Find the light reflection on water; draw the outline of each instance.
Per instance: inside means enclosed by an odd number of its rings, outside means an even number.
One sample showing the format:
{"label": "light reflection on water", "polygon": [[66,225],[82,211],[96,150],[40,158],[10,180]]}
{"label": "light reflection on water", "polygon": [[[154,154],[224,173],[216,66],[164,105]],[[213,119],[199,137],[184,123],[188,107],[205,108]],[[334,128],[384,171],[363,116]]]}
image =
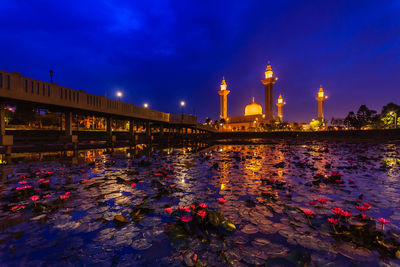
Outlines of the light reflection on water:
{"label": "light reflection on water", "polygon": [[[167,237],[163,234],[165,222],[170,220],[163,210],[166,204],[176,207],[190,204],[196,201],[207,202],[211,208],[220,210],[237,225],[238,231],[226,240],[212,240],[210,244],[203,244],[196,238],[190,239],[188,249],[193,249],[204,263],[217,266],[228,265],[219,255],[220,247],[226,247],[237,264],[265,264],[273,256],[288,257],[292,251],[308,251],[314,264],[324,265],[333,261],[341,265],[360,264],[360,252],[350,250],[351,257],[341,250],[328,233],[329,225],[318,221],[314,229],[308,226],[303,214],[298,212],[298,208],[312,208],[322,219],[331,215],[330,206],[344,207],[355,213],[354,203],[362,193],[363,200],[371,203],[373,207],[367,214],[374,217],[382,216],[392,221],[388,228],[399,232],[400,219],[399,148],[393,145],[350,144],[340,143],[314,143],[302,144],[279,143],[268,145],[224,145],[212,147],[198,153],[191,153],[192,147],[158,149],[142,146],[130,155],[127,148],[117,149],[111,154],[108,149],[85,150],[77,152],[30,154],[23,155],[26,161],[18,163],[22,155],[14,157],[15,165],[3,166],[1,170],[0,213],[0,264],[16,264],[26,260],[39,264],[44,261],[56,264],[58,259],[63,258],[64,264],[80,265],[85,264],[111,264],[116,260],[119,264],[146,265],[181,264],[183,260],[179,250],[171,246]],[[71,192],[72,198],[59,207],[43,213],[45,217],[37,219],[42,213],[32,212],[32,201],[26,198],[17,200],[11,197],[12,190],[20,179],[15,175],[34,173],[42,169],[52,181],[52,188],[40,187],[56,198],[67,191]],[[154,170],[167,164],[174,166],[177,173],[171,178],[173,184],[181,190],[160,199],[156,199],[157,192],[152,183],[154,179]],[[129,222],[124,228],[116,228],[111,221],[117,213],[129,217],[132,208],[147,201],[154,212],[140,223]],[[321,184],[317,187],[309,183],[316,174],[329,175],[332,170],[343,173],[344,185]],[[307,203],[320,197],[328,198],[329,204],[327,208],[313,208]],[[151,152],[152,167],[129,167],[140,159],[147,159]],[[29,207],[18,213],[10,213],[10,207],[19,203]],[[268,178],[283,184],[282,190],[268,185]],[[143,250],[133,249],[138,239],[150,248]],[[367,254],[367,258],[375,265],[379,260],[377,254]],[[216,200],[220,196],[227,200],[226,205],[219,205]],[[132,188],[131,184],[134,179],[145,181]],[[350,185],[347,179],[355,179],[355,185]],[[36,181],[38,177],[30,177],[28,181]],[[260,246],[261,239],[269,244]],[[72,247],[75,255],[68,251]]]}

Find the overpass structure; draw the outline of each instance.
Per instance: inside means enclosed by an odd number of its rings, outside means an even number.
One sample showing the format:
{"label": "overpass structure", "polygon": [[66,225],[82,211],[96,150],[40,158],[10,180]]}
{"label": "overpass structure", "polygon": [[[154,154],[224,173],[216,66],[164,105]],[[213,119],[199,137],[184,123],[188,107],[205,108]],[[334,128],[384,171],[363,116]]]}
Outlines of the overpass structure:
{"label": "overpass structure", "polygon": [[[21,103],[29,103],[40,108],[51,108],[63,112],[65,115],[63,141],[74,143],[78,141],[72,130],[72,119],[74,114],[80,114],[97,116],[106,118],[106,130],[108,138],[112,142],[116,140],[112,133],[111,123],[113,119],[125,120],[129,121],[129,127],[130,139],[135,140],[135,133],[139,127],[146,130],[146,134],[151,136],[154,128],[159,135],[169,134],[167,135],[193,134],[200,135],[209,133],[214,131],[214,130],[198,123],[196,116],[183,114],[172,114],[158,111],[146,108],[101,96],[94,95],[81,90],[70,89],[53,82],[46,82],[22,76],[20,73],[0,71],[0,100],[2,105]],[[5,114],[4,107],[0,108],[0,145],[5,146],[13,146],[13,136],[5,134]]]}

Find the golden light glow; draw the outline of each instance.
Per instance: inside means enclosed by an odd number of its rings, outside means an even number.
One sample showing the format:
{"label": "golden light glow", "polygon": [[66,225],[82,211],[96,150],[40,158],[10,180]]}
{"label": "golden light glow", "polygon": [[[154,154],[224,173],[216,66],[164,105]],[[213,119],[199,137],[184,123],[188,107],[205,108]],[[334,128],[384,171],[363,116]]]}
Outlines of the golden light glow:
{"label": "golden light glow", "polygon": [[146,108],[150,107],[149,106],[148,103],[144,103],[143,107]]}
{"label": "golden light glow", "polygon": [[180,104],[182,107],[185,106],[185,101],[181,101]]}
{"label": "golden light glow", "polygon": [[265,72],[265,77],[266,79],[274,77],[273,76],[273,72],[270,64],[269,62]]}
{"label": "golden light glow", "polygon": [[122,96],[122,92],[118,91],[117,94],[117,95],[120,99]]}
{"label": "golden light glow", "polygon": [[226,90],[227,86],[226,82],[224,78],[224,76],[220,86],[221,90]]}
{"label": "golden light glow", "polygon": [[322,86],[321,86],[318,93],[318,97],[323,98],[324,96],[324,92]]}
{"label": "golden light glow", "polygon": [[252,115],[262,115],[262,109],[261,105],[258,104],[254,102],[254,98],[253,96],[252,103],[248,104],[245,108],[245,116]]}
{"label": "golden light glow", "polygon": [[280,94],[278,99],[278,103],[283,103],[283,99],[281,94]]}

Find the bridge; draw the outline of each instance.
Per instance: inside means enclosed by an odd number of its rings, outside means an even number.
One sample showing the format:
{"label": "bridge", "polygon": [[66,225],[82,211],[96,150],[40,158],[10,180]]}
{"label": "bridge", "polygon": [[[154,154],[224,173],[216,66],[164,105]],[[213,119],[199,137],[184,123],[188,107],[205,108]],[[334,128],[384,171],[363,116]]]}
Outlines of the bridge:
{"label": "bridge", "polygon": [[0,145],[10,148],[13,144],[13,135],[6,135],[4,105],[11,104],[20,104],[29,103],[38,108],[49,108],[57,110],[64,114],[64,125],[60,128],[63,132],[62,138],[62,142],[78,143],[78,136],[73,134],[73,116],[79,114],[106,118],[106,129],[107,137],[110,142],[114,142],[116,138],[112,130],[112,120],[116,119],[129,121],[129,139],[134,142],[137,138],[135,135],[139,129],[144,129],[147,136],[151,137],[155,132],[160,136],[166,135],[171,136],[190,134],[201,136],[206,135],[215,130],[197,122],[197,117],[193,115],[181,114],[174,114],[166,113],[108,98],[105,96],[99,96],[80,90],[71,89],[57,84],[53,82],[46,82],[22,76],[20,73],[0,71],[0,101],[3,106],[0,110]]}

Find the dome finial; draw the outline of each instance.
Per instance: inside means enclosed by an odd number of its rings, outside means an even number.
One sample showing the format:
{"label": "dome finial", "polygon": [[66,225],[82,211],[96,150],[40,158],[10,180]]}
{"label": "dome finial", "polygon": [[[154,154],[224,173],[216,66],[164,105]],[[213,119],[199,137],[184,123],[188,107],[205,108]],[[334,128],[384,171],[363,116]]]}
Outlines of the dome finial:
{"label": "dome finial", "polygon": [[253,96],[252,99],[253,104],[255,101]]}

